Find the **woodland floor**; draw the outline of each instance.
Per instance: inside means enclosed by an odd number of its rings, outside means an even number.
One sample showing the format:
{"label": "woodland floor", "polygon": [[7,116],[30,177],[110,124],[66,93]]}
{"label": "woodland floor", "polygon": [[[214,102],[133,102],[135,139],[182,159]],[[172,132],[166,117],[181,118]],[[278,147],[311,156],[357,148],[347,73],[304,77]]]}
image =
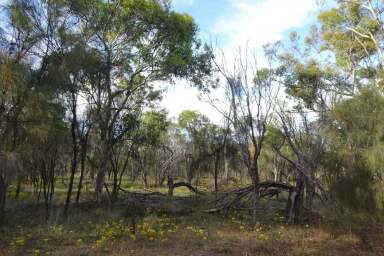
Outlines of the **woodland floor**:
{"label": "woodland floor", "polygon": [[234,211],[211,214],[201,212],[199,207],[208,204],[211,196],[196,197],[180,189],[173,199],[151,197],[142,205],[135,205],[135,207],[145,207],[139,217],[135,218],[136,232],[132,231],[132,220],[124,204],[133,198],[128,196],[110,209],[99,207],[89,202],[83,202],[80,208],[72,208],[68,218],[62,217],[62,206],[55,206],[48,221],[44,217],[43,206],[32,202],[26,203],[30,195],[26,192],[22,193],[23,199],[8,201],[7,220],[0,229],[0,255],[157,255],[292,255],[384,255],[384,219],[365,214],[356,214],[352,216],[337,217],[333,214],[316,214],[300,225],[287,226],[282,215],[283,202],[276,200],[261,202],[258,211],[258,222],[255,229],[250,229],[250,215],[248,211]]}

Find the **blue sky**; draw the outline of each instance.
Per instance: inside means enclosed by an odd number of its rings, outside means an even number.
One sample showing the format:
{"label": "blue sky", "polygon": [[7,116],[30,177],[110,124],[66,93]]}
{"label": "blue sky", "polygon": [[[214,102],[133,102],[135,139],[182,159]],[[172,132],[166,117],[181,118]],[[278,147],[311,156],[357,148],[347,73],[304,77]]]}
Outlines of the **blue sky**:
{"label": "blue sky", "polygon": [[[284,41],[288,40],[289,35],[293,30],[304,36],[308,31],[310,26],[316,23],[318,13],[320,8],[316,0],[173,0],[173,6],[176,11],[190,14],[195,20],[199,27],[199,36],[208,42],[217,41],[220,48],[224,50],[225,54],[230,56],[235,50],[246,45],[250,48],[255,50],[260,56],[262,46],[269,42],[274,42],[278,40]],[[176,118],[180,112],[186,109],[190,109],[199,111],[203,113],[216,123],[220,123],[221,115],[214,110],[209,104],[199,100],[197,90],[192,88],[184,81],[177,81],[175,86],[171,86],[163,100],[161,105],[169,110],[170,116]],[[260,62],[263,62],[262,55]]]}
{"label": "blue sky", "polygon": [[176,11],[188,13],[193,16],[200,29],[200,36],[205,39],[213,38],[221,43],[223,47],[236,47],[246,42],[250,43],[252,47],[259,47],[270,41],[283,40],[293,30],[304,30],[317,21],[316,16],[317,7],[316,0],[173,0],[173,6]]}

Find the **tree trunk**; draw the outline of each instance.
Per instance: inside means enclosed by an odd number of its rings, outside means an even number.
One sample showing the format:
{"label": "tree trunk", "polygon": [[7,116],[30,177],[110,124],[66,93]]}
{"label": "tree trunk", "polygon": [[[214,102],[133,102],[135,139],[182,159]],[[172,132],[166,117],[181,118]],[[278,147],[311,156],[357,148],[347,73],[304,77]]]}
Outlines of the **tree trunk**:
{"label": "tree trunk", "polygon": [[116,168],[113,172],[113,185],[111,199],[113,202],[116,198],[117,199],[119,183],[118,182],[119,179],[118,174],[118,167],[116,163]]}
{"label": "tree trunk", "polygon": [[257,187],[259,183],[258,166],[257,162],[255,161],[253,165],[254,166],[250,168],[250,175],[252,179],[253,187],[254,187],[252,197],[252,227],[255,228],[256,226],[256,221],[257,217],[256,214],[257,200],[258,198]]}
{"label": "tree trunk", "polygon": [[73,153],[72,157],[71,172],[70,177],[65,204],[64,211],[64,215],[67,215],[71,199],[73,186],[74,178],[77,167],[78,161],[78,153],[77,132],[77,101],[76,97],[77,97],[75,92],[72,92],[72,120],[71,125],[72,147],[72,153]]}
{"label": "tree trunk", "polygon": [[[82,187],[84,176],[85,166],[85,162],[87,151],[87,145],[82,145],[81,153],[80,174],[79,180],[77,193],[76,198],[76,206],[78,207],[80,203],[80,198]],[[85,144],[87,144],[86,142]]]}
{"label": "tree trunk", "polygon": [[257,202],[257,198],[258,194],[257,196],[256,186],[254,186],[252,194],[252,228],[255,229],[256,227],[257,216],[256,215],[257,211],[256,213]]}
{"label": "tree trunk", "polygon": [[169,196],[173,196],[174,184],[173,178],[169,177],[168,178],[168,183],[167,181],[168,189],[168,194]]}
{"label": "tree trunk", "polygon": [[303,209],[303,197],[304,181],[304,177],[302,173],[300,172],[297,177],[296,186],[295,190],[291,192],[288,198],[287,207],[287,224],[293,224],[298,222]]}
{"label": "tree trunk", "polygon": [[114,180],[114,184],[112,196],[115,200],[118,196],[119,189],[121,186],[123,176],[126,171],[128,165],[129,159],[129,155],[127,155],[125,159],[123,167],[119,175],[118,171],[116,174],[116,184]]}
{"label": "tree trunk", "polygon": [[225,145],[224,147],[224,157],[223,155],[224,161],[224,180],[225,184],[228,184],[229,178],[229,166],[227,156],[227,150]]}
{"label": "tree trunk", "polygon": [[100,203],[102,199],[103,188],[104,184],[105,176],[107,172],[107,170],[109,155],[108,143],[104,140],[105,141],[101,141],[102,145],[101,153],[102,151],[100,165],[97,175],[95,188],[96,196],[96,201]]}
{"label": "tree trunk", "polygon": [[78,188],[76,196],[76,200],[75,202],[77,207],[79,207],[80,203],[80,198],[82,187],[84,175],[85,163],[83,162],[85,162],[83,158],[81,158],[80,176],[79,179]]}
{"label": "tree trunk", "polygon": [[311,176],[306,178],[305,180],[306,194],[306,207],[311,210],[313,205],[313,201],[315,196],[315,187],[313,183],[313,179],[312,174]]}
{"label": "tree trunk", "polygon": [[21,188],[21,178],[18,177],[17,181],[17,185],[15,195],[15,199],[18,199],[20,194]]}
{"label": "tree trunk", "polygon": [[218,188],[218,172],[220,156],[219,154],[216,154],[214,169],[214,182],[215,196],[215,200],[217,200]]}
{"label": "tree trunk", "polygon": [[0,177],[0,226],[4,221],[5,210],[6,196],[6,185],[4,180],[1,174]]}
{"label": "tree trunk", "polygon": [[38,193],[37,194],[36,207],[39,207],[40,200],[42,191],[43,181],[41,178],[39,182],[37,185],[38,186],[37,189]]}
{"label": "tree trunk", "polygon": [[113,99],[111,86],[112,86],[111,74],[112,70],[112,62],[111,51],[106,44],[105,46],[104,44],[107,54],[105,74],[106,76],[104,87],[105,86],[107,98],[106,100],[106,104],[104,104],[102,98],[101,100],[101,95],[98,95],[99,99],[100,108],[99,109],[100,135],[101,151],[101,156],[100,163],[96,179],[95,189],[96,195],[96,200],[100,203],[102,199],[103,188],[108,167],[108,163],[110,159],[110,155],[111,149],[113,144],[111,139],[112,137],[112,131],[114,127],[112,117],[112,101]]}

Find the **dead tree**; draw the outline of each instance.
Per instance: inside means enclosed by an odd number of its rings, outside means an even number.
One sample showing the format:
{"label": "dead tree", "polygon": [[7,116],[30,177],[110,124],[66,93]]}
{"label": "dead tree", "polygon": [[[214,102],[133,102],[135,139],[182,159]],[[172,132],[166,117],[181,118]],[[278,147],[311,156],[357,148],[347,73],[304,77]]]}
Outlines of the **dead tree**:
{"label": "dead tree", "polygon": [[241,149],[242,158],[252,182],[253,194],[253,223],[255,226],[256,220],[256,212],[255,212],[258,194],[257,188],[260,182],[259,167],[259,159],[263,148],[266,131],[266,128],[271,121],[273,111],[275,106],[274,102],[278,94],[278,88],[273,86],[273,78],[274,74],[271,67],[260,69],[258,66],[256,55],[247,48],[244,51],[240,50],[234,57],[233,66],[228,64],[223,53],[221,53],[221,60],[216,59],[215,64],[221,78],[224,78],[224,83],[218,83],[224,90],[226,97],[226,101],[223,108],[223,102],[208,95],[209,101],[224,117],[230,124],[234,132],[235,137]]}
{"label": "dead tree", "polygon": [[305,208],[311,209],[316,192],[315,189],[317,187],[322,191],[321,185],[316,181],[315,172],[320,163],[320,158],[323,151],[324,144],[318,135],[314,135],[313,131],[316,127],[316,123],[310,124],[305,113],[302,111],[290,111],[282,110],[286,107],[280,106],[279,114],[281,127],[284,133],[286,144],[292,152],[294,156],[293,158],[282,153],[280,149],[282,145],[273,145],[274,149],[278,154],[281,157],[294,167],[296,182],[295,189],[289,194],[287,205],[287,222],[291,224],[298,222]]}
{"label": "dead tree", "polygon": [[[291,186],[290,184],[270,181],[264,181],[266,182],[261,182],[256,186],[252,185],[242,188],[224,192],[215,201],[215,207],[205,210],[205,212],[212,213],[226,210],[231,209],[251,209],[254,213],[254,202],[252,201],[254,197],[254,191],[256,191],[259,198],[269,198],[274,196],[284,191],[290,193],[294,191],[295,187]],[[244,208],[244,205],[250,205],[250,207]]]}

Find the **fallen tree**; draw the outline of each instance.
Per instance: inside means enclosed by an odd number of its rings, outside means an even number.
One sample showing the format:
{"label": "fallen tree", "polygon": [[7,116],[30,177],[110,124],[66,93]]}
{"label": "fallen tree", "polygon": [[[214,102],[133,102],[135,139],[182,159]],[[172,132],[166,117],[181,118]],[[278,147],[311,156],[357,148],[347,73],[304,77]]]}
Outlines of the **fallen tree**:
{"label": "fallen tree", "polygon": [[223,192],[219,198],[215,201],[215,207],[204,211],[205,212],[212,213],[230,209],[231,208],[239,208],[238,206],[242,204],[243,200],[244,199],[250,196],[256,191],[258,198],[268,197],[272,197],[284,191],[290,193],[295,190],[295,187],[285,183],[273,182],[268,181],[266,182],[262,182],[256,185],[256,187],[252,185],[234,190]]}
{"label": "fallen tree", "polygon": [[302,215],[306,209],[304,208],[299,200],[303,200],[300,196],[302,193],[302,187],[279,182],[271,181],[260,182],[257,186],[252,185],[228,191],[222,192],[214,201],[209,201],[209,195],[206,194],[200,191],[187,182],[173,182],[172,177],[168,181],[169,190],[167,195],[159,192],[139,193],[141,192],[130,192],[120,188],[128,197],[119,202],[118,205],[126,205],[134,201],[146,206],[146,207],[151,206],[153,209],[167,201],[169,207],[173,208],[175,203],[179,205],[177,208],[183,207],[177,201],[189,201],[189,197],[169,197],[173,195],[173,190],[178,187],[186,187],[196,194],[203,195],[207,195],[207,197],[201,197],[202,201],[204,201],[204,205],[195,205],[191,208],[189,207],[188,212],[195,211],[199,211],[207,213],[215,213],[223,211],[227,211],[231,209],[236,210],[254,210],[253,201],[255,193],[257,198],[271,198],[284,192],[288,194],[285,208],[286,218],[287,223],[291,224],[295,223],[298,217]]}
{"label": "fallen tree", "polygon": [[196,188],[191,185],[190,183],[186,182],[178,182],[174,183],[173,178],[169,177],[168,178],[168,194],[169,196],[173,196],[173,192],[175,188],[182,187],[186,187],[191,191],[197,194],[201,194],[200,195],[204,194],[204,193],[200,191]]}

